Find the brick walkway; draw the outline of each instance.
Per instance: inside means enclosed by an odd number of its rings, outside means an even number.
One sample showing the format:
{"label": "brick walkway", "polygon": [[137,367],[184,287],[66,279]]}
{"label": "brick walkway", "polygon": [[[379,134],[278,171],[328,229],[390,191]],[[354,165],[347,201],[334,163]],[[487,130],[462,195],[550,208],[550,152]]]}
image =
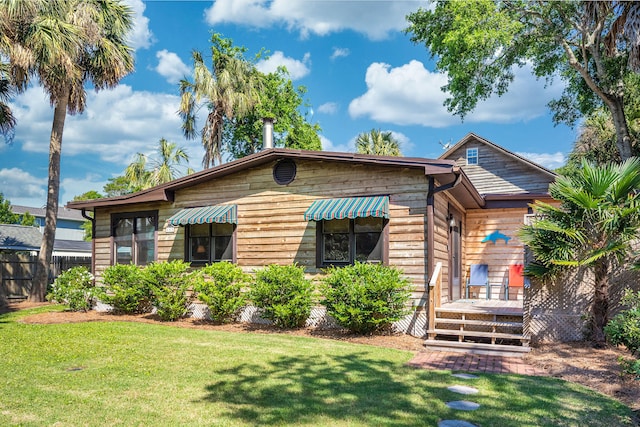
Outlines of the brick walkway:
{"label": "brick walkway", "polygon": [[534,367],[524,362],[523,358],[515,357],[508,357],[452,352],[430,351],[422,351],[414,356],[414,358],[408,362],[409,366],[426,369],[445,370],[468,372],[493,373],[506,373],[536,376],[548,375],[545,371]]}

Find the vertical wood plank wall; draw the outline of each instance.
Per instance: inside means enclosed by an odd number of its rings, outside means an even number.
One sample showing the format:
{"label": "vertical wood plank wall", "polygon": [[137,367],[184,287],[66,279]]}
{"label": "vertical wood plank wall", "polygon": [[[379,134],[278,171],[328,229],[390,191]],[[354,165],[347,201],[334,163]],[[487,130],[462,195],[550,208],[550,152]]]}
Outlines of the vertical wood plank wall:
{"label": "vertical wood plank wall", "polygon": [[[524,216],[527,212],[527,208],[511,208],[505,209],[467,210],[466,215],[466,231],[465,235],[466,247],[466,257],[463,263],[464,267],[464,281],[468,276],[470,264],[488,264],[490,284],[504,284],[508,273],[509,264],[524,263],[524,246],[517,236],[517,232],[524,223]],[[502,239],[494,243],[489,241],[482,244],[482,240],[495,230],[511,238],[506,244]]]}
{"label": "vertical wood plank wall", "polygon": [[[311,161],[298,161],[296,179],[287,186],[276,185],[272,175],[273,163],[176,191],[174,203],[143,204],[96,210],[96,275],[98,280],[102,271],[110,265],[110,215],[117,212],[131,212],[153,209],[159,210],[158,260],[184,259],[184,227],[175,227],[175,233],[168,233],[165,226],[168,218],[182,208],[221,204],[236,204],[238,213],[237,238],[237,262],[247,273],[271,264],[298,264],[304,266],[309,278],[317,278],[322,272],[316,266],[316,222],[304,220],[304,213],[315,199],[377,195],[390,195],[389,242],[389,264],[400,268],[415,286],[413,297],[416,304],[424,304],[426,300],[427,267],[426,258],[426,211],[427,179],[420,170]],[[441,213],[441,206],[447,203],[444,197],[439,197],[436,219],[438,230],[446,232],[446,213]],[[437,238],[437,251],[439,258],[447,255],[446,238]]]}

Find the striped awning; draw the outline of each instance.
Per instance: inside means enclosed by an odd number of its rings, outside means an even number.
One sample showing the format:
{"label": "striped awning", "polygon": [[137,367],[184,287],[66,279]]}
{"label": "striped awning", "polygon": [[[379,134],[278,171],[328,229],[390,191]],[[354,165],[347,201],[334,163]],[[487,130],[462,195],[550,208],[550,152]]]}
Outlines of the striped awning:
{"label": "striped awning", "polygon": [[215,206],[208,206],[183,209],[169,218],[168,222],[174,226],[190,224],[221,223],[226,223],[237,224],[237,209],[236,205],[217,205]]}
{"label": "striped awning", "polygon": [[313,202],[304,215],[305,220],[310,221],[330,220],[348,218],[352,219],[358,217],[372,217],[389,218],[389,196],[370,196],[368,197],[342,198],[317,200]]}

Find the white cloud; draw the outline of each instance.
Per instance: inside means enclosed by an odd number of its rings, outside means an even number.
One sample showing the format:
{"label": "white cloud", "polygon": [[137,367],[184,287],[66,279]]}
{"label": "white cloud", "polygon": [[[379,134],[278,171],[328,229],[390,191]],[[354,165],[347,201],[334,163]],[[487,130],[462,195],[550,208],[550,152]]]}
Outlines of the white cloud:
{"label": "white cloud", "polygon": [[18,205],[40,207],[46,199],[46,191],[47,179],[35,177],[28,172],[18,168],[4,168],[0,170],[0,185],[4,198],[10,200],[11,204]]}
{"label": "white cloud", "polygon": [[[413,60],[407,64],[394,68],[384,63],[373,63],[368,67],[365,77],[367,92],[351,101],[348,111],[353,119],[364,116],[377,121],[402,125],[421,125],[426,127],[441,128],[461,123],[461,119],[449,113],[443,104],[448,95],[440,89],[448,82],[445,74],[432,72],[426,69],[421,61]],[[479,103],[475,110],[464,118],[466,122],[479,123],[511,123],[531,120],[546,114],[548,101],[561,93],[560,83],[545,89],[543,81],[538,81],[530,74],[530,66],[515,70],[515,79],[507,93],[501,97],[494,96],[487,100]]]}
{"label": "white cloud", "polygon": [[277,51],[267,59],[264,59],[257,62],[256,68],[263,73],[268,74],[276,71],[279,66],[284,66],[289,73],[289,77],[294,81],[304,77],[309,74],[310,71],[306,64],[310,63],[310,54],[308,53],[304,55],[303,60],[298,60],[288,57],[286,57],[282,51]]}
{"label": "white cloud", "polygon": [[561,152],[551,153],[539,153],[521,152],[515,153],[523,157],[548,169],[553,170],[560,167],[565,165],[567,158],[565,154]]}
{"label": "white cloud", "polygon": [[338,152],[354,152],[354,144],[355,138],[351,140],[346,143],[340,144],[334,144],[332,141],[321,135],[320,134],[320,138],[323,151]]}
{"label": "white cloud", "polygon": [[157,66],[155,69],[160,75],[166,78],[167,82],[174,84],[179,82],[184,77],[191,74],[192,72],[191,68],[184,63],[177,54],[164,49],[155,54],[159,61]]}
{"label": "white cloud", "polygon": [[[156,149],[159,139],[164,138],[185,148],[191,158],[190,167],[199,169],[203,151],[199,141],[186,141],[181,130],[181,121],[177,114],[180,98],[174,95],[141,91],[135,92],[128,85],[120,85],[111,90],[87,92],[87,106],[84,114],[68,115],[65,122],[62,147],[63,167],[61,173],[61,195],[69,199],[90,189],[101,190],[106,177],[121,173],[137,152],[148,153]],[[22,150],[25,157],[39,153],[47,153],[52,120],[52,110],[47,98],[40,87],[32,87],[15,99],[11,106],[18,121],[15,140],[12,150]],[[19,179],[11,187],[18,194],[35,194],[29,179]],[[33,170],[46,171],[46,164],[33,164]],[[91,172],[100,174],[102,178],[86,175]],[[77,176],[90,176],[79,181]],[[82,187],[82,182],[86,182],[90,187]],[[68,200],[60,198],[61,203]]]}
{"label": "white cloud", "polygon": [[420,61],[412,60],[411,62],[400,67],[394,68],[387,64],[381,63],[373,63],[368,67],[365,77],[367,92],[361,96],[351,101],[348,109],[351,117],[355,118],[365,116],[373,120],[401,125],[413,125],[417,124],[433,127],[445,127],[460,121],[450,115],[442,105],[447,96],[439,89],[446,83],[446,77],[438,73],[433,73],[426,69]]}
{"label": "white cloud", "polygon": [[428,0],[412,1],[293,1],[287,0],[217,0],[205,12],[205,18],[210,25],[230,23],[251,27],[266,28],[277,25],[284,25],[291,31],[298,31],[303,39],[311,34],[322,36],[346,30],[351,30],[366,35],[369,39],[378,40],[386,38],[389,33],[402,30],[407,27],[406,15],[422,6],[428,6]]}
{"label": "white cloud", "polygon": [[149,19],[144,14],[146,6],[142,0],[126,0],[127,4],[131,7],[134,13],[134,26],[129,36],[130,45],[136,50],[149,48],[155,41],[153,34],[149,28]]}
{"label": "white cloud", "polygon": [[88,174],[83,178],[63,178],[60,185],[62,190],[59,198],[61,207],[70,201],[75,197],[91,190],[95,190],[101,193],[104,186],[107,182],[107,180],[100,176],[95,174]]}
{"label": "white cloud", "polygon": [[318,108],[318,112],[320,113],[327,114],[331,115],[337,113],[338,109],[339,108],[337,103],[333,102],[326,102],[328,103],[321,104]]}
{"label": "white cloud", "polygon": [[[135,92],[128,85],[120,85],[111,90],[87,93],[87,107],[83,114],[67,115],[63,138],[63,154],[71,156],[87,154],[94,154],[104,161],[121,164],[127,164],[136,152],[143,152],[163,137],[184,146],[185,140],[181,133],[181,123],[177,114],[180,98],[174,95],[141,91]],[[12,107],[18,120],[16,131],[16,143],[21,142],[23,151],[47,153],[52,113],[47,99],[40,87],[32,87],[15,99]],[[20,126],[27,122],[29,126]]]}
{"label": "white cloud", "polygon": [[330,58],[332,60],[334,60],[341,57],[346,57],[350,55],[350,50],[347,48],[339,48],[333,47],[333,52]]}

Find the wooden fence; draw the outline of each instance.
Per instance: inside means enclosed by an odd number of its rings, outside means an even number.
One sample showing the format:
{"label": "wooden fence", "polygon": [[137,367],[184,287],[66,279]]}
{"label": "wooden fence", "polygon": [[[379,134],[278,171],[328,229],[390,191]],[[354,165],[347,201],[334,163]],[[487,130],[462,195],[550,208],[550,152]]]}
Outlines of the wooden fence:
{"label": "wooden fence", "polygon": [[[35,275],[37,260],[37,256],[9,254],[0,254],[0,298],[15,299],[21,299],[27,297],[32,285],[32,280]],[[50,265],[49,283],[53,282],[57,276],[67,269],[77,266],[84,266],[91,270],[91,257],[86,257],[54,256]]]}

